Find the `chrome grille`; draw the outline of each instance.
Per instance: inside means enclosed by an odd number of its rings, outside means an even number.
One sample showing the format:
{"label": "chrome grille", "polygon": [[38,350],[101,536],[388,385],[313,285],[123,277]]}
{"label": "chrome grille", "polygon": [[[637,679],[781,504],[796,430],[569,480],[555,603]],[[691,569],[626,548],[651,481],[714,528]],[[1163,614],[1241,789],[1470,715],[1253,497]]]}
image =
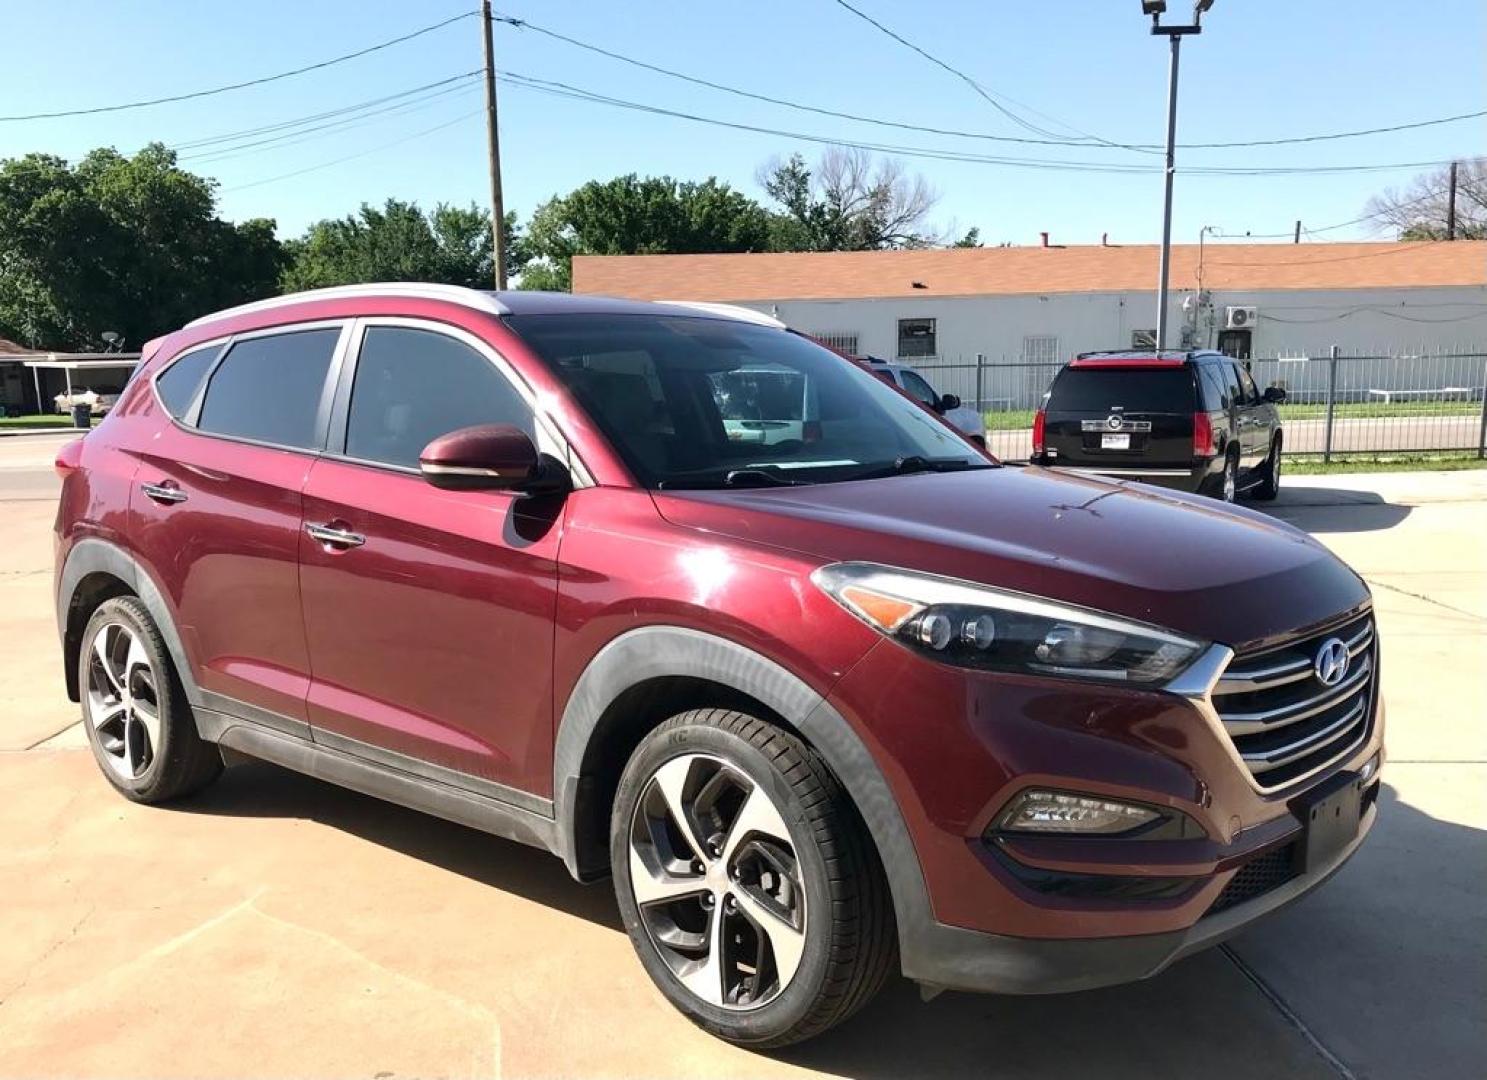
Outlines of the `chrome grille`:
{"label": "chrome grille", "polygon": [[[1377,654],[1372,616],[1366,613],[1338,627],[1266,651],[1234,657],[1211,691],[1214,707],[1241,758],[1259,785],[1267,789],[1280,787],[1316,773],[1361,744],[1368,731],[1377,680]],[[1347,645],[1349,660],[1347,673],[1337,685],[1327,688],[1315,677],[1314,664],[1321,645],[1335,636]]]}

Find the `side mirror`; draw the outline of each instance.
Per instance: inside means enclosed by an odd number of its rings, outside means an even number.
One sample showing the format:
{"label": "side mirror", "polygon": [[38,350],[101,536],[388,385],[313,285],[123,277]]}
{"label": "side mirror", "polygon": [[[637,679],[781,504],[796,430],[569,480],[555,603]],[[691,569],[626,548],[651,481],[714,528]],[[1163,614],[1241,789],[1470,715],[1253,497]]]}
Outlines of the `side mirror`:
{"label": "side mirror", "polygon": [[959,396],[947,393],[940,397],[937,410],[941,413],[947,412],[961,407],[962,402]]}
{"label": "side mirror", "polygon": [[530,493],[550,493],[567,489],[569,480],[566,469],[556,459],[540,454],[528,434],[511,424],[491,424],[462,428],[434,439],[420,453],[420,469],[425,480],[436,487],[448,490],[514,490]]}
{"label": "side mirror", "polygon": [[1285,389],[1279,386],[1271,386],[1266,388],[1262,395],[1264,401],[1274,404],[1280,403],[1286,400],[1287,395]]}

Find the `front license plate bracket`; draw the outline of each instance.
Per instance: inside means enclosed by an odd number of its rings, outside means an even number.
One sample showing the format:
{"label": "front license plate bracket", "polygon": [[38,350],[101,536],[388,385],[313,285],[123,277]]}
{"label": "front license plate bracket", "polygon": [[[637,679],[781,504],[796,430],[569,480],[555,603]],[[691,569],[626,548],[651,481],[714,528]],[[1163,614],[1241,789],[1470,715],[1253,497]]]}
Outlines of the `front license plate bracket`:
{"label": "front license plate bracket", "polygon": [[1297,848],[1297,871],[1304,873],[1313,871],[1328,864],[1350,844],[1357,835],[1360,823],[1363,780],[1355,773],[1344,773],[1298,800],[1294,807],[1297,816],[1303,823],[1303,837]]}

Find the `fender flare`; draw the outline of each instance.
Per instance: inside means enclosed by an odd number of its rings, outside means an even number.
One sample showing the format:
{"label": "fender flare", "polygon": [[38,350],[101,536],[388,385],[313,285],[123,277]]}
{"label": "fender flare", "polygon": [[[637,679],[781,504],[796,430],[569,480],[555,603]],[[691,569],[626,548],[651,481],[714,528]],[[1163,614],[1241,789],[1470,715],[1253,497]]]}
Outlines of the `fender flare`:
{"label": "fender flare", "polygon": [[658,677],[697,677],[720,683],[757,699],[792,725],[818,752],[846,790],[871,833],[889,883],[903,952],[909,953],[914,938],[933,924],[933,914],[916,849],[891,787],[866,746],[847,721],[822,695],[778,663],[737,643],[695,630],[671,626],[648,626],[626,632],[605,644],[584,670],[564,707],[554,747],[554,788],[556,821],[568,869],[578,877],[576,811],[584,753],[605,710],[625,689]]}
{"label": "fender flare", "polygon": [[145,566],[116,544],[94,537],[78,540],[70,550],[58,578],[56,596],[58,627],[64,646],[70,608],[80,582],[91,573],[106,573],[123,581],[145,605],[164,639],[189,702],[194,707],[204,706],[202,693],[194,678],[183,643],[177,631],[174,618],[163,592]]}

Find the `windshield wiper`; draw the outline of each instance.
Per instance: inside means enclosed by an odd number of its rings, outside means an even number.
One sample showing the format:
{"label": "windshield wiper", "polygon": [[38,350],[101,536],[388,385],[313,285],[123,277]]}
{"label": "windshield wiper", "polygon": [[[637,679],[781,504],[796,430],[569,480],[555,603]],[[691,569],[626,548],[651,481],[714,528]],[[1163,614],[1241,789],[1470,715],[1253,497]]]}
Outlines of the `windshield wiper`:
{"label": "windshield wiper", "polygon": [[958,457],[926,457],[919,455],[907,455],[890,462],[873,466],[853,475],[851,479],[868,479],[924,472],[948,472],[974,470],[995,467],[988,462],[980,462]]}
{"label": "windshield wiper", "polygon": [[698,475],[676,477],[663,480],[657,486],[662,489],[671,490],[691,488],[702,489],[722,487],[738,488],[790,486],[800,486],[810,482],[784,476],[763,468],[734,468],[726,471],[710,470]]}

